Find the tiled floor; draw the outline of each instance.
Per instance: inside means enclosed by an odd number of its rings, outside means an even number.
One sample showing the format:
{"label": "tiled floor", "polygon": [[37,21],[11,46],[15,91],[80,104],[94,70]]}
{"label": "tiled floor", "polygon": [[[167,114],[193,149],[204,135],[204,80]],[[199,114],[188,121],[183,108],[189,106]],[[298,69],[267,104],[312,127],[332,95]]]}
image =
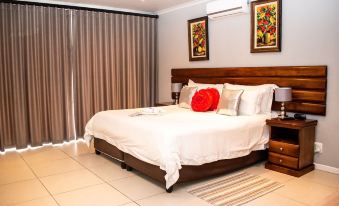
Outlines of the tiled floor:
{"label": "tiled floor", "polygon": [[[47,146],[37,149],[20,152],[8,152],[4,155],[0,155],[0,206],[7,205],[35,206],[78,205],[85,206],[89,205],[130,206],[208,206],[208,203],[186,192],[189,187],[209,181],[211,178],[186,184],[177,185],[171,194],[166,193],[162,185],[146,177],[135,171],[131,172],[121,169],[118,163],[102,155],[94,155],[94,148],[88,148],[86,144],[80,141],[58,146]],[[316,170],[299,178],[293,177],[265,169],[263,164],[257,164],[245,169],[248,173],[259,175],[283,183],[284,186],[273,192],[246,204],[248,206],[293,206],[317,205],[339,206],[339,175]]]}

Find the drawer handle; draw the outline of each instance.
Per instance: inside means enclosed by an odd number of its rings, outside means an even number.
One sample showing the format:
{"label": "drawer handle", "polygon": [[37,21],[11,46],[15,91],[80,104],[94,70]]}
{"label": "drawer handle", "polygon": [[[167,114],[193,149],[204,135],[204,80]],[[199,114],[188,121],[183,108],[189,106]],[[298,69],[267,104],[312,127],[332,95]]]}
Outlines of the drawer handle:
{"label": "drawer handle", "polygon": [[280,159],[279,162],[282,163],[282,159]]}
{"label": "drawer handle", "polygon": [[280,151],[283,151],[283,149],[284,148],[280,147]]}

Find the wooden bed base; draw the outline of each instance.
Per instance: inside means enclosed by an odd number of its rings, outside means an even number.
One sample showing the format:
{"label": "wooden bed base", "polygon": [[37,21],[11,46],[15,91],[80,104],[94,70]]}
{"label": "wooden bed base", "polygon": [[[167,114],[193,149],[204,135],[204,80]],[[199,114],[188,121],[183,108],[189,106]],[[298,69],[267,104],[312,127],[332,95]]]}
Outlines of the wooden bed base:
{"label": "wooden bed base", "polygon": [[[180,177],[177,182],[178,183],[186,182],[195,180],[215,175],[217,175],[236,170],[253,164],[259,161],[267,159],[267,151],[263,150],[258,151],[254,151],[246,156],[233,159],[227,159],[209,163],[197,166],[186,165],[182,165],[182,169],[179,170]],[[157,166],[144,162],[126,153],[124,155],[124,160],[127,165],[161,182],[165,182],[164,177],[166,173]]]}
{"label": "wooden bed base", "polygon": [[[254,151],[247,156],[231,159],[227,159],[196,166],[187,165],[183,165],[179,172],[180,175],[177,183],[179,183],[196,180],[207,177],[218,175],[236,170],[253,164],[257,162],[262,161],[267,159],[267,150],[261,150],[259,151]],[[165,183],[164,177],[166,173],[162,170],[158,166],[147,163],[136,158],[129,154],[123,152],[114,146],[103,140],[94,137],[94,145],[96,154],[104,153],[109,156],[121,162],[121,167],[130,171],[133,169],[135,169],[152,178],[163,183]],[[172,192],[174,186],[165,190],[168,192]]]}
{"label": "wooden bed base", "polygon": [[103,153],[121,162],[121,167],[122,169],[126,169],[126,165],[124,161],[124,153],[121,151],[116,147],[110,144],[103,140],[96,138],[94,138],[94,142],[95,152],[96,154],[100,155],[100,153]]}

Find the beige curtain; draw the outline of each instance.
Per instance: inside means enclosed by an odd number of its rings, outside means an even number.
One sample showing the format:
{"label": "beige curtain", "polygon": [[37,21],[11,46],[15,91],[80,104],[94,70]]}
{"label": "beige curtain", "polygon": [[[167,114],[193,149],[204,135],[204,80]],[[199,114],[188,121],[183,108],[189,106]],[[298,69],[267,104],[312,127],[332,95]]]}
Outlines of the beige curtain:
{"label": "beige curtain", "polygon": [[15,146],[18,148],[23,148],[30,144],[34,146],[40,145],[45,142],[59,143],[69,139],[75,134],[74,129],[74,122],[72,114],[72,80],[70,38],[71,25],[70,21],[71,11],[64,9],[27,5],[0,3],[0,90],[0,149]]}
{"label": "beige curtain", "polygon": [[28,144],[36,146],[46,142],[58,143],[69,140],[73,137],[83,135],[85,125],[92,115],[99,111],[111,109],[117,109],[150,106],[154,103],[156,86],[156,19],[153,18],[101,12],[28,5],[14,3],[0,3],[0,130],[0,150],[9,147],[25,148]]}
{"label": "beige curtain", "polygon": [[83,136],[85,125],[90,118],[97,112],[105,110],[142,107],[151,106],[155,101],[156,61],[156,19],[152,18],[119,14],[107,13],[88,11],[74,11],[74,36],[78,37],[74,40],[75,54],[75,71],[75,112],[77,136]]}

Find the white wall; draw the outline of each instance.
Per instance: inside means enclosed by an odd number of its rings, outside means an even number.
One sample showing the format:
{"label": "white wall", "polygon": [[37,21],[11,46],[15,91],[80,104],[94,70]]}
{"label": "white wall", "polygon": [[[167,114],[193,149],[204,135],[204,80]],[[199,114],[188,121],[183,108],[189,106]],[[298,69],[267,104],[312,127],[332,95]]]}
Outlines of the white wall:
{"label": "white wall", "polygon": [[207,15],[205,9],[205,3],[201,4],[160,15],[158,24],[159,56],[159,85],[158,101],[170,101],[170,75],[171,68],[190,67],[227,67],[250,66],[277,66],[288,65],[292,66],[301,65],[328,65],[328,78],[327,113],[326,117],[316,116],[307,116],[319,120],[316,137],[316,141],[323,142],[323,153],[316,155],[315,162],[337,168],[339,168],[339,55],[339,17],[335,14],[339,13],[339,0],[283,0],[282,13],[282,52],[278,53],[250,53],[250,14],[231,16],[215,21],[209,20],[210,61],[189,62],[188,51],[187,28],[187,20]]}

